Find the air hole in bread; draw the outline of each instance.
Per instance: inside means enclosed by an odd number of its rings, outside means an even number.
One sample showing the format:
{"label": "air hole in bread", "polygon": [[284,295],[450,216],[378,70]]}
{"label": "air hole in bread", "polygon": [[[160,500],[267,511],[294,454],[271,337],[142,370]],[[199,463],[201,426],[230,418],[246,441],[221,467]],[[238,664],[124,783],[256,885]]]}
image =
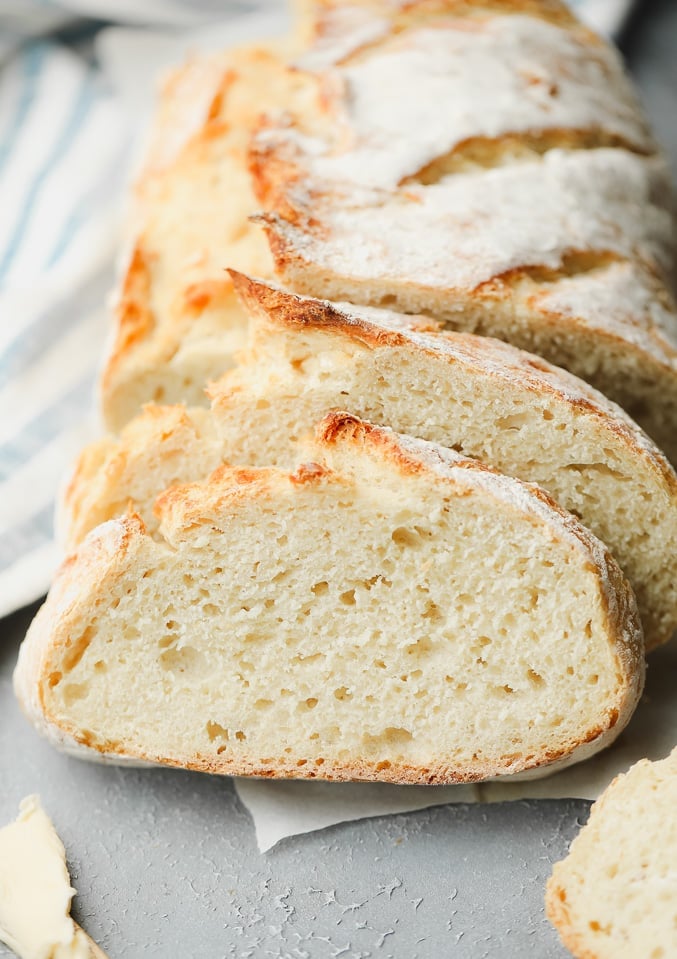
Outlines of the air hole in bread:
{"label": "air hole in bread", "polygon": [[496,420],[496,426],[500,429],[505,429],[518,431],[530,423],[531,417],[528,413],[517,413],[502,417],[501,417]]}
{"label": "air hole in bread", "polygon": [[169,648],[159,656],[159,660],[161,667],[166,670],[173,672],[196,672],[204,665],[204,658],[200,652],[193,647],[189,646],[185,646],[179,649],[175,648]]}
{"label": "air hole in bread", "polygon": [[421,539],[417,531],[409,529],[405,527],[398,527],[391,535],[392,540],[399,546],[417,549],[421,547]]}
{"label": "air hole in bread", "polygon": [[422,637],[414,643],[408,644],[405,648],[405,652],[409,655],[416,656],[420,656],[424,654],[429,654],[433,649],[433,644],[429,637]]}
{"label": "air hole in bread", "polygon": [[86,697],[89,691],[89,687],[87,683],[69,683],[64,686],[62,695],[67,705],[71,706],[76,702]]}
{"label": "air hole in bread", "polygon": [[424,611],[422,614],[422,618],[430,620],[433,623],[438,623],[443,621],[444,617],[438,605],[430,599],[426,604]]}
{"label": "air hole in bread", "polygon": [[542,676],[537,672],[530,668],[528,669],[526,674],[528,679],[531,684],[537,687],[542,686],[545,682]]}
{"label": "air hole in bread", "polygon": [[214,721],[208,721],[206,724],[206,730],[210,741],[214,741],[217,739],[221,739],[227,742],[229,739],[229,731],[220,724]]}
{"label": "air hole in bread", "polygon": [[96,632],[92,627],[88,627],[74,642],[66,641],[67,650],[64,654],[63,659],[63,671],[67,673],[73,670],[81,660]]}

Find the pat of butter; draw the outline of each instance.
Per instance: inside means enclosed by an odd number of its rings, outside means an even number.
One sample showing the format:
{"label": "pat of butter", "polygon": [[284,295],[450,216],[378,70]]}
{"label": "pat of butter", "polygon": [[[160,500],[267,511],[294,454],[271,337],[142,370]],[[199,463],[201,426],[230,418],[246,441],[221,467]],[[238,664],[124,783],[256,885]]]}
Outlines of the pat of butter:
{"label": "pat of butter", "polygon": [[64,847],[37,796],[29,796],[21,802],[17,820],[0,830],[0,939],[22,959],[91,959],[89,939],[70,916],[71,901],[74,894],[66,864]]}

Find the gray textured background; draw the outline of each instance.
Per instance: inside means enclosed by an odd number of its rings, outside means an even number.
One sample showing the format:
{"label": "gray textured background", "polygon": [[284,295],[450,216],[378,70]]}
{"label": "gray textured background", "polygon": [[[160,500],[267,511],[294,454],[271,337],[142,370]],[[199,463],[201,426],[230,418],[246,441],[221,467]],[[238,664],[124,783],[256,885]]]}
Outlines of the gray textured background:
{"label": "gray textured background", "polygon": [[[114,959],[220,959],[228,957],[311,959],[441,959],[452,954],[455,959],[562,959],[566,955],[543,915],[543,889],[553,861],[563,856],[579,825],[587,818],[589,804],[582,801],[521,802],[488,806],[453,806],[339,826],[314,834],[288,839],[263,856],[257,852],[251,820],[236,799],[230,780],[171,770],[128,770],[86,764],[57,754],[33,732],[20,715],[11,690],[11,675],[18,645],[33,611],[28,609],[0,622],[0,824],[13,819],[22,796],[38,791],[66,845],[77,895],[73,914]],[[624,47],[657,132],[677,166],[677,3],[671,0],[644,1],[625,33]],[[0,944],[0,956],[10,955]]]}

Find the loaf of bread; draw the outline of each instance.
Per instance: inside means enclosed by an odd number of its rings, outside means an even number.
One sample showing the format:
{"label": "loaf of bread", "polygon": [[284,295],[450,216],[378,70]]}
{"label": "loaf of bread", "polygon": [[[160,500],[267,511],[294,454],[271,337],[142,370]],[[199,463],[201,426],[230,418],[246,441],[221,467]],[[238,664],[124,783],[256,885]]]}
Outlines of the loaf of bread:
{"label": "loaf of bread", "polygon": [[101,380],[101,404],[107,428],[117,430],[148,401],[205,403],[204,384],[232,365],[232,355],[246,340],[246,322],[232,289],[226,265],[265,275],[273,271],[265,237],[247,218],[257,208],[247,169],[247,148],[251,131],[263,106],[292,102],[294,89],[299,83],[292,72],[284,70],[279,57],[293,49],[292,41],[234,50],[222,55],[193,60],[168,78],[163,90],[146,161],[137,185],[133,215],[133,240],[117,296],[114,337]]}
{"label": "loaf of bread", "polygon": [[542,492],[449,451],[337,413],[326,417],[296,471],[224,468],[206,483],[172,489],[160,497],[160,537],[148,536],[139,517],[130,516],[98,526],[64,564],[21,649],[14,683],[26,715],[57,745],[93,758],[150,761],[227,774],[428,783],[471,781],[582,760],[614,739],[629,719],[643,687],[643,643],[633,594],[621,571],[600,542]]}
{"label": "loaf of bread", "polygon": [[573,842],[568,857],[556,865],[547,886],[546,910],[567,948],[579,959],[671,959],[677,955],[677,785],[677,747],[665,760],[655,762],[639,761],[625,774],[617,777],[593,806],[589,821]]}
{"label": "loaf of bread", "polygon": [[298,454],[294,441],[306,437],[322,414],[341,406],[371,421],[449,447],[493,466],[502,472],[542,486],[608,545],[636,591],[648,649],[668,640],[677,626],[677,476],[661,454],[623,412],[580,380],[500,341],[461,333],[442,333],[433,321],[371,308],[355,308],[289,294],[267,283],[232,274],[251,322],[253,342],[240,365],[211,387],[213,410],[152,407],[126,427],[119,439],[108,437],[83,452],[66,495],[63,526],[70,547],[76,545],[94,525],[124,513],[131,504],[152,532],[157,524],[152,512],[157,495],[173,484],[204,479],[221,464],[292,467]]}
{"label": "loaf of bread", "polygon": [[252,170],[279,276],[297,292],[435,316],[449,326],[507,340],[579,375],[624,407],[677,463],[677,312],[670,290],[674,244],[669,171],[650,134],[617,53],[554,3],[376,1],[364,4],[321,3],[317,40],[297,65],[316,97],[268,118],[253,140]]}

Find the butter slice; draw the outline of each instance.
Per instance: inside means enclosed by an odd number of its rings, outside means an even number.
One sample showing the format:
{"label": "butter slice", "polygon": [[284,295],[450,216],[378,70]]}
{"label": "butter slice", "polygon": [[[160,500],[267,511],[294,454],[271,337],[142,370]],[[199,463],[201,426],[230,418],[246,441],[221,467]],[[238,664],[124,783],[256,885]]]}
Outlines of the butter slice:
{"label": "butter slice", "polygon": [[42,808],[38,796],[29,796],[21,802],[17,820],[0,830],[0,939],[22,959],[91,959],[90,940],[70,916],[71,901],[75,892],[71,885],[65,859],[65,849],[50,820]]}

